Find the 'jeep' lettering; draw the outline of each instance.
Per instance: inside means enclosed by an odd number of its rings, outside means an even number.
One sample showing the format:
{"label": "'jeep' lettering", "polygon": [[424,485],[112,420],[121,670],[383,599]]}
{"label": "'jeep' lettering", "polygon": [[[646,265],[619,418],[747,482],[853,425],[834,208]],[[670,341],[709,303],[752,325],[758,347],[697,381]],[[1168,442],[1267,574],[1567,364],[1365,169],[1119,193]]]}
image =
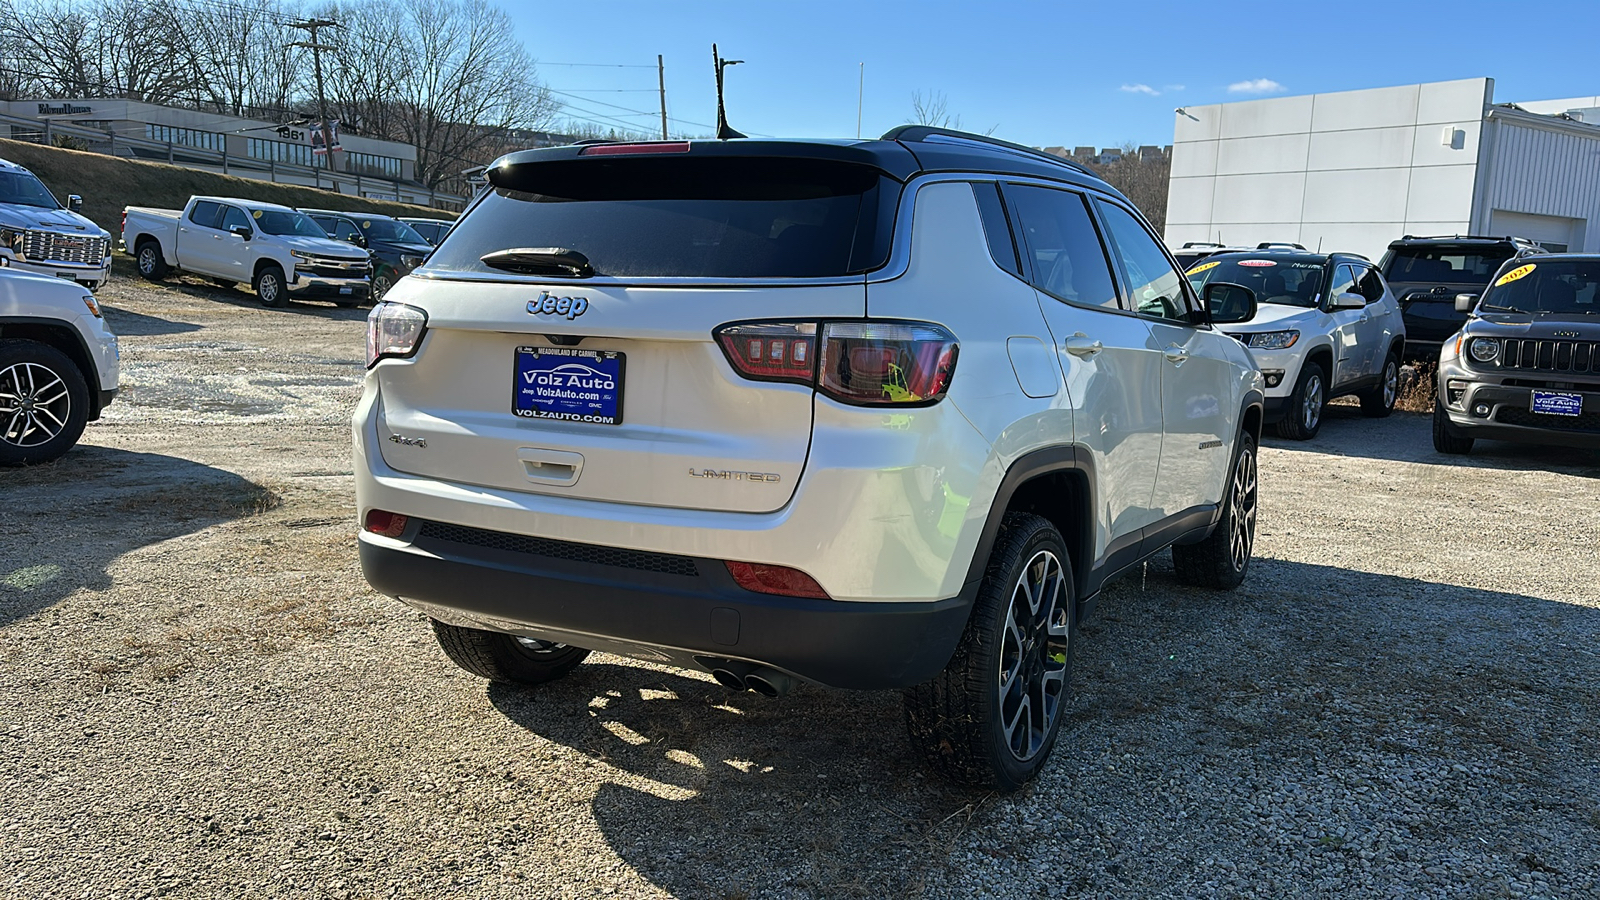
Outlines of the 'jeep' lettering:
{"label": "'jeep' lettering", "polygon": [[527,313],[535,315],[558,315],[564,317],[570,321],[585,313],[589,305],[588,299],[581,297],[554,297],[546,290],[537,298],[527,301]]}

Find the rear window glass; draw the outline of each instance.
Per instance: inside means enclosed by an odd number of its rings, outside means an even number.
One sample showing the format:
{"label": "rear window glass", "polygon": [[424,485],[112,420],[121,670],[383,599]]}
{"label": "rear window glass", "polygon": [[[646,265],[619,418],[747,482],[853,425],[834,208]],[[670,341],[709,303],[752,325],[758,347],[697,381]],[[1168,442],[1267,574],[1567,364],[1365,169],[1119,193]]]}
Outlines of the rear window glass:
{"label": "rear window glass", "polygon": [[1453,247],[1405,247],[1392,250],[1384,275],[1390,282],[1417,283],[1447,283],[1485,285],[1503,262],[1514,255],[1512,249],[1495,247],[1471,248]]}
{"label": "rear window glass", "polygon": [[629,160],[570,159],[531,163],[495,175],[496,186],[454,226],[428,264],[431,270],[504,273],[479,261],[486,253],[517,248],[563,248],[584,254],[597,276],[710,278],[831,277],[867,272],[886,263],[900,185],[874,168],[804,159],[709,157]]}

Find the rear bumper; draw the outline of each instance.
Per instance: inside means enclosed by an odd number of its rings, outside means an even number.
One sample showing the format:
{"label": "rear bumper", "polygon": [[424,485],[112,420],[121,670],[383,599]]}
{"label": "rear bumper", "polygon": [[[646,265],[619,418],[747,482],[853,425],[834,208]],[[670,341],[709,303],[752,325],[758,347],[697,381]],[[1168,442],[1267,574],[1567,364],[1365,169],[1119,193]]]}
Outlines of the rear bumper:
{"label": "rear bumper", "polygon": [[838,688],[885,689],[906,687],[928,681],[946,665],[965,625],[972,600],[968,595],[937,602],[867,602],[803,599],[752,593],[739,587],[719,560],[652,554],[552,541],[529,543],[518,535],[413,521],[400,541],[362,533],[359,554],[366,579],[378,590],[446,623],[522,635],[659,662],[711,670],[728,659],[770,666],[807,681]]}

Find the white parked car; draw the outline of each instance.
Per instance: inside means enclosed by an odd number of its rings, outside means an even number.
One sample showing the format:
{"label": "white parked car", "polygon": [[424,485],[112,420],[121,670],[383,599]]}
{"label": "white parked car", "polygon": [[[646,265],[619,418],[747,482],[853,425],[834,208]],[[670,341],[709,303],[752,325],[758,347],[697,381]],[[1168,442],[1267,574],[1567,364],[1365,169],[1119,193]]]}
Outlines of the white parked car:
{"label": "white parked car", "polygon": [[[353,424],[361,561],[369,583],[429,615],[443,650],[464,669],[494,680],[534,685],[565,675],[593,649],[702,669],[727,686],[778,696],[800,680],[845,689],[905,688],[910,737],[934,767],[957,781],[1014,789],[1037,773],[1054,745],[1066,704],[1076,628],[1109,579],[1170,546],[1181,578],[1225,589],[1244,579],[1253,547],[1262,380],[1246,349],[1223,333],[1139,213],[1116,190],[1075,165],[1016,144],[908,125],[874,141],[710,141],[588,145],[513,153],[488,169],[491,184],[426,264],[397,286],[369,318],[369,371]],[[1249,292],[1223,284],[1210,298],[1250,317]]]}
{"label": "white parked car", "polygon": [[1276,422],[1280,436],[1306,441],[1319,433],[1326,401],[1345,395],[1359,396],[1363,413],[1374,418],[1390,415],[1398,396],[1406,330],[1394,296],[1373,264],[1357,254],[1259,250],[1213,254],[1188,270],[1189,281],[1199,291],[1212,284],[1229,283],[1250,288],[1259,304],[1255,317],[1241,324],[1228,326],[1225,331],[1247,345],[1265,376],[1267,422]]}
{"label": "white parked car", "polygon": [[204,276],[226,287],[249,282],[265,306],[285,306],[290,299],[329,299],[342,306],[356,306],[366,301],[370,293],[371,260],[365,250],[332,239],[310,217],[289,207],[234,198],[194,196],[182,211],[143,207],[126,207],[123,218],[123,246],[134,256],[141,276],[157,281],[174,269]]}
{"label": "white parked car", "polygon": [[107,326],[95,297],[85,286],[52,276],[32,273],[0,267],[0,467],[36,464],[59,458],[77,443],[88,421],[97,420],[119,388],[119,356],[117,339]]}
{"label": "white parked car", "polygon": [[0,158],[0,258],[13,269],[53,276],[76,282],[96,291],[110,278],[112,235],[79,213],[83,198],[70,194],[64,207],[45,185],[26,168]]}

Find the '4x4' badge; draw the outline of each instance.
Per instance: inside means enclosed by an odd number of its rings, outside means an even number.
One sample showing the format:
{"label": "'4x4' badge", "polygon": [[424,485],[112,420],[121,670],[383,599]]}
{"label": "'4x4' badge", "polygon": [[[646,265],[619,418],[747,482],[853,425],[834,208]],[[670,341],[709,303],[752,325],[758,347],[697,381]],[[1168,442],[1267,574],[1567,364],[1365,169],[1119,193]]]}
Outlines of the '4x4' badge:
{"label": "'4x4' badge", "polygon": [[527,313],[534,315],[559,315],[571,320],[585,313],[589,305],[588,299],[581,297],[556,297],[545,291],[538,297],[527,302]]}

